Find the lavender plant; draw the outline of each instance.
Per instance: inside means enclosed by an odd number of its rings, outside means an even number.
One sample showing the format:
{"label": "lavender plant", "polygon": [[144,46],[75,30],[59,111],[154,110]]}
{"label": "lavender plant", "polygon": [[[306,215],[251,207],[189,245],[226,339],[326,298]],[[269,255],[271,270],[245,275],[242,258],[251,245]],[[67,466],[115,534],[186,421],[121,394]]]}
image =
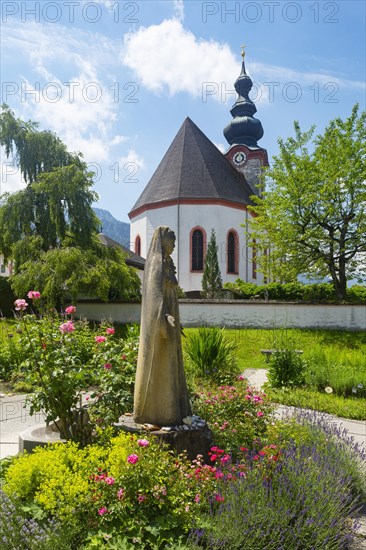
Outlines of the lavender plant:
{"label": "lavender plant", "polygon": [[[293,423],[284,441],[281,459],[272,464],[271,470],[259,467],[248,469],[245,476],[235,484],[221,483],[222,503],[217,507],[213,507],[206,517],[206,526],[192,532],[190,538],[191,548],[204,547],[210,549],[226,548],[235,549],[250,548],[254,550],[310,550],[314,548],[329,550],[344,549],[355,536],[355,516],[364,498],[362,469],[366,463],[365,452],[352,442],[343,429],[339,430],[324,417],[311,417],[304,415],[299,419],[301,438],[296,438],[296,429]],[[307,433],[304,438],[304,426]]]}
{"label": "lavender plant", "polygon": [[67,533],[62,532],[60,523],[53,519],[46,521],[42,526],[40,522],[33,518],[28,519],[16,501],[9,498],[4,492],[0,490],[0,506],[1,510],[0,521],[0,546],[5,549],[20,550],[70,550],[70,541]]}

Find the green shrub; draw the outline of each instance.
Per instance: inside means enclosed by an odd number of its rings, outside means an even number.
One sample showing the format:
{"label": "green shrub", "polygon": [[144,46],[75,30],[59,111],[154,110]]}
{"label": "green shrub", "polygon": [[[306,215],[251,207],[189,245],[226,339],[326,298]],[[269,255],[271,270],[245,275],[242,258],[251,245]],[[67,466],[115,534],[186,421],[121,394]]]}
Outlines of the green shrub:
{"label": "green shrub", "polygon": [[133,402],[133,395],[138,352],[138,330],[132,326],[128,328],[124,341],[121,339],[110,340],[105,344],[100,354],[94,357],[96,361],[95,370],[97,374],[95,382],[97,386],[91,394],[92,401],[88,410],[91,417],[97,425],[106,427],[118,421],[119,417],[132,410]]}
{"label": "green shrub", "polygon": [[268,380],[272,387],[277,388],[302,386],[305,380],[304,375],[306,364],[300,355],[295,350],[289,349],[282,350],[276,350],[271,356],[268,371]]}
{"label": "green shrub", "polygon": [[[337,301],[336,295],[333,283],[324,283],[306,284],[298,282],[284,283],[279,283],[275,282],[262,285],[258,285],[251,283],[247,283],[240,279],[236,279],[235,283],[225,283],[223,288],[233,292],[237,298],[244,299],[250,299],[256,297],[263,299],[282,301],[308,302],[323,303],[333,303]],[[349,303],[362,304],[366,303],[366,286],[362,285],[356,285],[347,289],[347,300]]]}
{"label": "green shrub", "polygon": [[355,285],[347,289],[347,300],[351,303],[362,304],[366,304],[366,286],[364,285]]}
{"label": "green shrub", "polygon": [[178,458],[155,438],[139,439],[130,434],[121,434],[100,446],[93,445],[80,449],[75,443],[57,444],[44,448],[38,448],[30,455],[25,454],[15,459],[5,472],[4,492],[11,497],[17,496],[24,505],[35,503],[44,511],[63,521],[65,530],[79,528],[87,548],[102,547],[108,539],[110,545],[117,540],[138,544],[138,548],[159,548],[170,542],[177,540],[189,531],[201,505],[197,497],[199,482],[192,474],[191,464],[184,457]]}
{"label": "green shrub", "polygon": [[225,329],[215,328],[200,328],[195,332],[190,334],[185,345],[185,351],[190,360],[190,364],[193,370],[195,375],[203,379],[208,379],[220,383],[231,382],[237,372],[235,353],[237,347],[236,343],[227,339],[225,333]]}
{"label": "green shrub", "polygon": [[215,444],[226,450],[236,457],[240,446],[252,448],[255,439],[264,435],[266,431],[272,407],[266,395],[262,392],[249,387],[246,381],[241,375],[234,386],[221,386],[215,389],[204,390],[196,394],[194,405],[194,411],[208,422],[209,426],[212,431]]}

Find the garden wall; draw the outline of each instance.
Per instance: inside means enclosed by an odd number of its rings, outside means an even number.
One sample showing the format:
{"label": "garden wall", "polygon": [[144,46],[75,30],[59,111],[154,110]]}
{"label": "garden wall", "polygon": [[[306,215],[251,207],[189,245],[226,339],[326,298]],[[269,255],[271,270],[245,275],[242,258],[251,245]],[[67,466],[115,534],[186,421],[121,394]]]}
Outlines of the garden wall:
{"label": "garden wall", "polygon": [[[270,328],[284,326],[291,328],[317,328],[347,330],[366,330],[366,305],[302,304],[291,303],[243,301],[237,300],[208,301],[200,300],[181,300],[180,305],[181,324],[188,327],[201,326],[215,326],[258,328]],[[110,318],[115,322],[124,323],[134,323],[140,321],[140,304],[123,304],[87,303],[78,303],[78,313],[92,320],[97,321]]]}

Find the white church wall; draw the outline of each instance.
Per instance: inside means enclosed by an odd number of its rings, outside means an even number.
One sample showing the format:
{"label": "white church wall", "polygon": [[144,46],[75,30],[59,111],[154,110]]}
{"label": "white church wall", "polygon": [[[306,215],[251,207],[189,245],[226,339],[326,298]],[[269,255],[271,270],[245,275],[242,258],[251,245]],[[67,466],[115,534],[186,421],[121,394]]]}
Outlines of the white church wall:
{"label": "white church wall", "polygon": [[[228,206],[209,204],[180,204],[148,210],[137,216],[131,222],[131,241],[133,251],[136,236],[139,235],[141,239],[141,255],[146,258],[148,250],[155,228],[161,225],[167,225],[175,232],[177,239],[176,247],[172,257],[176,267],[179,285],[186,291],[199,291],[202,287],[202,272],[191,272],[190,234],[193,228],[200,227],[205,230],[208,245],[212,228],[215,229],[218,248],[218,258],[223,282],[233,282],[239,277],[245,281],[263,284],[263,277],[259,273],[253,279],[252,250],[247,245],[244,229],[241,225],[250,215],[246,210],[234,208]],[[237,232],[239,261],[237,274],[227,273],[226,243],[228,231],[233,229]]]}
{"label": "white church wall", "polygon": [[11,275],[11,266],[12,268],[11,262],[6,262],[5,263],[3,254],[0,253],[0,276],[7,277]]}

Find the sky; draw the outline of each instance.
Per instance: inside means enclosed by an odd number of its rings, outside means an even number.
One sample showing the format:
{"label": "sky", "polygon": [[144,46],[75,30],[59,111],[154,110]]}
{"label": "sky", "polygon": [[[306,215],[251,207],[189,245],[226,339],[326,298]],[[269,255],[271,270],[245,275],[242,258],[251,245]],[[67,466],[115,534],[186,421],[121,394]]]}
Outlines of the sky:
{"label": "sky", "polygon": [[[241,70],[241,45],[245,44],[247,72],[253,80],[252,98],[257,108],[256,116],[262,123],[265,133],[258,145],[267,149],[270,161],[278,152],[277,139],[293,136],[293,121],[298,120],[303,131],[316,123],[316,133],[321,133],[329,122],[336,117],[347,118],[356,102],[365,110],[366,43],[365,18],[366,3],[362,0],[318,1],[273,1],[123,0],[27,1],[3,0],[1,4],[1,71],[2,75],[1,102],[7,103],[19,118],[39,122],[39,128],[52,130],[65,142],[69,150],[82,152],[91,171],[95,172],[95,190],[100,197],[95,206],[109,210],[118,220],[129,222],[128,214],[151,177],[186,117],[190,118],[223,153],[228,147],[222,132],[231,119],[230,110],[235,101],[234,83]],[[18,170],[2,152],[2,176],[0,193],[17,191],[25,185]]]}

